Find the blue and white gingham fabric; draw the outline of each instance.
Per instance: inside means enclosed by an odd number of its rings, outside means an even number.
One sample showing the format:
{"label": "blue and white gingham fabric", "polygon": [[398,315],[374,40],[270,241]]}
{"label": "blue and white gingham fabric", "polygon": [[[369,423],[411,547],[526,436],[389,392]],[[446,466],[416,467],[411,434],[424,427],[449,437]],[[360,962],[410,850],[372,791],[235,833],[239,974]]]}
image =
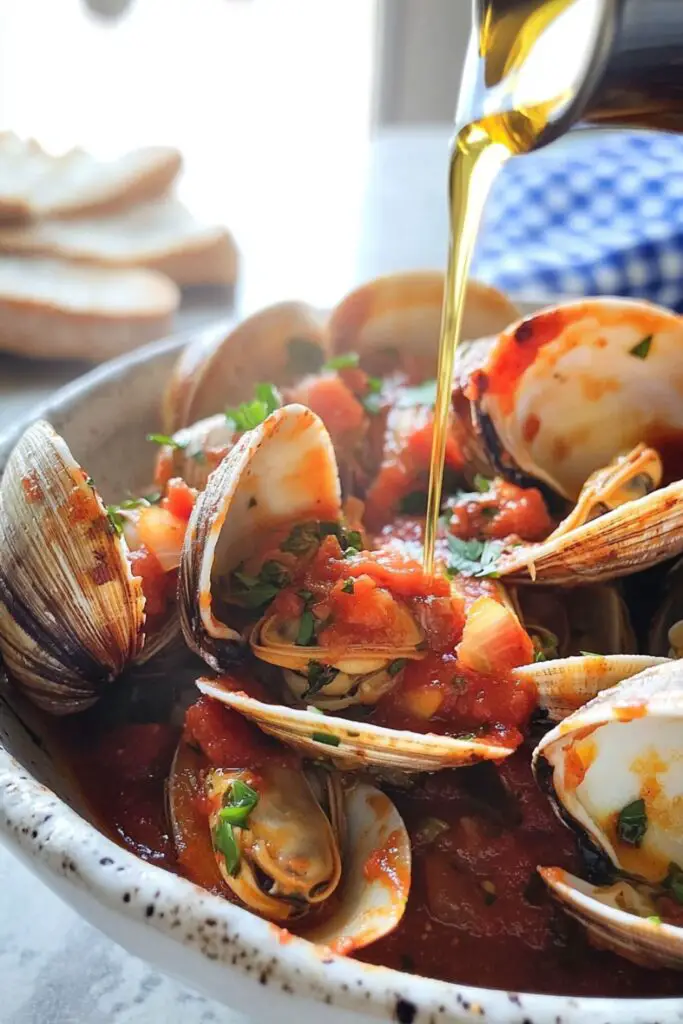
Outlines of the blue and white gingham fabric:
{"label": "blue and white gingham fabric", "polygon": [[484,229],[476,249],[473,274],[520,298],[541,299],[565,295],[607,294],[645,298],[683,313],[683,136],[612,131],[596,133],[578,133],[537,152],[512,159],[504,168],[489,200]]}

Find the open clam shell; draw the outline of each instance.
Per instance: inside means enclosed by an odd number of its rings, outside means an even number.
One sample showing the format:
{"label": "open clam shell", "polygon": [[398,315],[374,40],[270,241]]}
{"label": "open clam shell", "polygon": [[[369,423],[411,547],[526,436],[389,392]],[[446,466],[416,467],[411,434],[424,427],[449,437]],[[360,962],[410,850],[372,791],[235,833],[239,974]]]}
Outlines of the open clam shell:
{"label": "open clam shell", "polygon": [[[520,617],[527,631],[537,642],[539,649],[544,650],[546,658],[564,658],[578,655],[582,652],[596,652],[604,655],[635,654],[638,648],[627,605],[616,586],[612,584],[597,584],[578,588],[569,588],[541,586],[515,588],[514,595]],[[650,648],[655,655],[663,652]]]}
{"label": "open clam shell", "polygon": [[278,386],[289,384],[308,373],[317,371],[328,360],[329,338],[324,317],[316,310],[302,302],[284,302],[266,308],[252,315],[236,326],[224,324],[206,329],[184,350],[175,367],[165,395],[162,416],[165,433],[171,433],[241,402],[253,392],[255,384],[265,379]]}
{"label": "open clam shell", "polygon": [[320,713],[314,710],[301,710],[263,702],[223,685],[220,679],[203,678],[196,681],[201,693],[220,701],[251,720],[265,732],[315,758],[328,758],[349,769],[361,768],[370,766],[411,772],[434,771],[444,768],[467,766],[484,760],[500,760],[514,753],[514,748],[484,739],[461,739],[429,733],[422,734],[404,730],[397,730]]}
{"label": "open clam shell", "polygon": [[179,430],[172,437],[172,444],[161,446],[155,465],[154,481],[159,488],[163,488],[172,477],[181,477],[189,486],[199,490],[204,490],[210,474],[220,463],[237,440],[237,432],[234,425],[224,414],[220,413]]}
{"label": "open clam shell", "polygon": [[[347,295],[332,312],[329,323],[331,346],[334,352],[356,351],[371,371],[387,372],[399,367],[416,372],[422,379],[434,377],[439,340],[444,284],[444,274],[436,271],[414,271],[387,275],[370,281]],[[518,309],[496,288],[471,280],[467,285],[462,325],[462,336],[465,341],[499,333],[519,316]]]}
{"label": "open clam shell", "polygon": [[[260,798],[242,829],[232,829],[239,847],[239,862],[229,874],[224,854],[214,848],[215,813],[209,822],[196,814],[196,796],[204,777],[201,758],[182,740],[174,759],[168,784],[169,808],[175,842],[179,851],[192,849],[192,864],[199,880],[215,889],[225,884],[246,907],[275,922],[293,922],[309,940],[347,954],[373,942],[394,929],[403,916],[411,884],[411,847],[406,827],[391,800],[376,787],[308,766],[302,772],[270,765],[258,772],[214,769],[209,774],[209,789],[214,775],[219,786],[227,787],[235,778],[252,783]],[[323,912],[315,911],[309,924],[307,912],[323,904]],[[365,869],[373,862],[379,866],[373,873]]]}
{"label": "open clam shell", "polygon": [[538,692],[539,707],[544,710],[551,721],[560,722],[586,704],[600,693],[649,668],[665,663],[668,659],[635,654],[623,655],[605,655],[591,654],[539,662],[512,669],[511,673],[514,678],[533,682]]}
{"label": "open clam shell", "polygon": [[143,642],[144,602],[140,580],[132,575],[123,541],[112,524],[92,482],[74,459],[65,442],[46,422],[38,421],[22,435],[7,463],[0,485],[0,651],[10,673],[36,704],[53,713],[64,714],[85,709],[97,700],[103,688],[140,654]]}
{"label": "open clam shell", "polygon": [[560,868],[539,868],[539,873],[555,898],[567,912],[584,926],[593,945],[601,949],[607,949],[639,965],[652,968],[683,969],[683,929],[662,922],[647,899],[642,897],[634,886],[624,881],[602,887],[593,885]]}
{"label": "open clam shell", "polygon": [[186,536],[181,560],[179,584],[181,623],[186,642],[217,671],[233,662],[239,646],[244,640],[240,631],[229,624],[235,611],[219,597],[220,582],[252,554],[262,537],[279,527],[317,520],[338,520],[341,514],[341,497],[334,453],[330,439],[321,421],[314,413],[300,405],[289,405],[276,410],[260,425],[243,436],[211,476],[205,490],[196,501]]}
{"label": "open clam shell", "polygon": [[617,508],[581,526],[537,544],[520,545],[501,557],[496,567],[500,576],[515,582],[540,582],[569,585],[607,581],[642,570],[678,555],[683,551],[683,482],[677,482]]}
{"label": "open clam shell", "polygon": [[544,482],[556,493],[574,501],[588,476],[642,441],[657,449],[660,440],[666,440],[669,452],[676,451],[673,442],[683,434],[683,320],[669,311],[640,300],[601,297],[568,302],[541,311],[505,329],[488,351],[481,349],[476,367],[470,362],[459,375],[457,406],[465,454],[486,452],[490,466],[516,483],[523,477]]}
{"label": "open clam shell", "polygon": [[608,689],[566,719],[542,739],[534,753],[533,762],[536,775],[549,792],[560,817],[587,836],[616,868],[651,883],[662,883],[672,862],[683,865],[683,830],[679,808],[683,805],[683,773],[681,769],[681,730],[683,723],[683,664],[668,659]]}

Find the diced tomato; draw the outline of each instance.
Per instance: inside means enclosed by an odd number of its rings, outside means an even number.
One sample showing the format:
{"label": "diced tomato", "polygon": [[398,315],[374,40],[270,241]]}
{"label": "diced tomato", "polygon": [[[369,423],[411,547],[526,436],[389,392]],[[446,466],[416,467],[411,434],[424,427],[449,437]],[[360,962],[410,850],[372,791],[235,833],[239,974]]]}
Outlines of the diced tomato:
{"label": "diced tomato", "polygon": [[170,573],[165,572],[157,557],[143,546],[130,553],[129,558],[133,575],[140,577],[145,598],[145,612],[148,617],[163,615],[166,611],[169,603],[175,593],[176,575],[175,571]]}
{"label": "diced tomato", "polygon": [[265,761],[269,763],[284,758],[286,763],[290,763],[292,755],[267,737],[239,714],[213,699],[203,696],[187,710],[185,718],[185,735],[190,741],[194,740],[211,763],[218,767],[257,767]]}
{"label": "diced tomato", "polygon": [[161,503],[162,508],[166,509],[175,517],[181,520],[188,521],[191,515],[197,495],[196,491],[187,485],[182,478],[176,477],[169,480],[165,495]]}
{"label": "diced tomato", "polygon": [[512,536],[530,542],[542,540],[550,534],[554,526],[540,491],[535,488],[524,488],[497,478],[489,489],[479,494],[469,494],[451,507],[450,532],[464,539],[502,539]]}
{"label": "diced tomato", "polygon": [[289,394],[290,400],[299,401],[308,407],[321,418],[335,443],[345,439],[349,434],[362,428],[367,418],[367,414],[362,405],[342,378],[336,374],[331,374],[306,378]]}

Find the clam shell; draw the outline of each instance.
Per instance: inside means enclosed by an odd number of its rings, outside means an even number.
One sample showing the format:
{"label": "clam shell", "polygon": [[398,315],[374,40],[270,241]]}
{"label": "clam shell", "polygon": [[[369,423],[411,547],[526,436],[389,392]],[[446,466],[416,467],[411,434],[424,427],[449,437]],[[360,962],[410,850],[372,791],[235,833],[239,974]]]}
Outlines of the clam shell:
{"label": "clam shell", "polygon": [[[334,352],[351,351],[357,352],[370,369],[378,357],[385,364],[401,364],[401,357],[410,357],[412,368],[427,378],[435,376],[438,351],[444,284],[444,274],[438,271],[413,271],[387,275],[370,281],[347,295],[332,312],[329,323],[331,346]],[[519,310],[497,289],[477,281],[470,281],[467,286],[462,324],[462,340],[470,340],[498,333],[519,316]]]}
{"label": "clam shell", "polygon": [[[504,329],[481,364],[467,377],[459,374],[459,390],[471,404],[474,429],[491,462],[502,474],[514,479],[522,474],[549,485],[552,490],[574,502],[589,475],[641,442],[656,448],[663,435],[669,444],[683,433],[683,319],[669,311],[641,300],[602,297],[578,300],[547,308]],[[458,400],[457,406],[466,431],[468,416]]]}
{"label": "clam shell", "polygon": [[223,324],[206,329],[184,350],[175,367],[164,397],[162,416],[165,432],[171,434],[180,429],[223,410],[228,406],[236,406],[252,393],[257,382],[266,381],[279,386],[288,384],[309,372],[315,372],[327,361],[329,349],[329,340],[324,317],[316,310],[302,302],[284,302],[266,308],[252,315],[237,325]]}
{"label": "clam shell", "polygon": [[215,679],[202,678],[196,681],[201,693],[218,700],[250,719],[265,732],[315,758],[328,758],[347,768],[375,767],[417,772],[470,765],[482,760],[500,760],[513,753],[514,749],[480,739],[458,739],[429,733],[421,734],[404,730],[396,730],[338,717],[261,702],[242,692],[236,692]]}
{"label": "clam shell", "polygon": [[172,477],[181,477],[189,486],[199,490],[204,490],[210,474],[219,464],[235,442],[237,434],[235,427],[224,414],[220,413],[177,431],[173,436],[174,445],[161,445],[156,461],[154,479],[156,487],[163,488]]}
{"label": "clam shell", "polygon": [[291,526],[305,521],[339,519],[341,512],[341,498],[334,451],[328,434],[322,422],[314,413],[300,405],[289,405],[276,410],[259,426],[244,434],[209,479],[207,486],[196,502],[186,535],[181,560],[179,586],[181,624],[186,642],[216,670],[231,664],[243,639],[240,632],[224,621],[225,613],[219,612],[213,590],[216,579],[230,572],[252,553],[262,533],[282,525]]}
{"label": "clam shell", "polygon": [[627,503],[565,534],[538,544],[521,545],[502,557],[496,567],[500,576],[516,582],[540,582],[569,585],[606,581],[642,570],[680,554],[683,550],[683,482],[678,482]]}
{"label": "clam shell", "polygon": [[579,655],[581,651],[598,652],[604,655],[635,654],[638,648],[626,603],[614,584],[597,584],[578,588],[559,588],[539,586],[515,588],[514,596],[519,608],[519,616],[530,634],[547,630],[557,638],[557,657],[562,658]]}
{"label": "clam shell", "polygon": [[[396,927],[403,916],[410,891],[411,877],[411,848],[409,836],[404,823],[391,800],[379,789],[361,782],[345,784],[345,805],[346,833],[342,851],[343,872],[337,909],[319,925],[304,931],[305,937],[313,942],[347,954],[377,941]],[[367,868],[380,853],[380,862],[386,865],[385,869],[370,873]]]}
{"label": "clam shell", "polygon": [[651,667],[665,663],[668,659],[636,655],[585,655],[545,661],[512,669],[511,675],[518,679],[533,682],[537,688],[540,707],[546,711],[551,722],[560,722],[594,698],[599,693]]}
{"label": "clam shell", "polygon": [[[559,815],[588,836],[618,869],[654,883],[662,882],[671,862],[683,863],[683,836],[678,808],[683,804],[683,774],[681,770],[681,729],[683,722],[683,665],[678,661],[665,660],[604,691],[549,732],[534,750],[533,763],[537,776],[549,790]],[[636,844],[621,839],[616,823],[621,810],[642,797],[647,826]]]}
{"label": "clam shell", "polygon": [[58,715],[83,710],[95,702],[103,690],[140,652],[143,644],[144,602],[140,580],[132,575],[123,543],[112,527],[100,498],[64,442],[49,424],[39,420],[24,433],[9,458],[0,486],[0,651],[13,678],[24,687],[28,696],[41,707]]}
{"label": "clam shell", "polygon": [[683,929],[628,912],[615,905],[615,890],[623,889],[624,882],[608,888],[597,887],[557,867],[539,868],[539,873],[555,898],[567,912],[584,926],[593,945],[601,949],[607,949],[639,965],[652,968],[683,969]]}

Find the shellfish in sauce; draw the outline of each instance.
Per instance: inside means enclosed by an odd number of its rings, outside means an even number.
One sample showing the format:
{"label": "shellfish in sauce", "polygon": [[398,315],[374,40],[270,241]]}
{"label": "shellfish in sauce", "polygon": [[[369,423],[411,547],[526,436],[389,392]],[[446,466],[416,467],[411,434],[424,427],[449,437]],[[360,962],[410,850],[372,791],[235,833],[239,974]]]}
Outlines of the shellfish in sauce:
{"label": "shellfish in sauce", "polygon": [[[683,552],[675,374],[680,320],[666,311],[624,300],[585,300],[512,325],[517,310],[496,291],[472,284],[454,398],[437,572],[425,577],[420,562],[432,425],[433,381],[443,278],[409,273],[373,281],[344,299],[328,318],[298,302],[272,307],[230,331],[206,332],[180,358],[165,398],[156,472],[161,497],[121,502],[109,538],[123,595],[134,595],[116,661],[92,677],[72,634],[23,655],[32,670],[57,649],[63,679],[41,691],[42,705],[86,712],[59,724],[65,748],[81,779],[95,821],[138,853],[312,941],[402,970],[491,987],[595,995],[680,994],[680,881],[675,722],[678,677],[666,655],[676,652],[675,572],[647,644],[642,611],[632,603],[645,567],[664,564]],[[152,661],[111,688],[99,685],[155,650],[141,634],[177,600],[178,616],[190,663]],[[3,478],[2,529],[9,535],[22,519],[21,474]],[[4,593],[5,666],[26,686],[12,660],[24,620]],[[653,769],[670,763],[670,786],[632,788],[633,761]],[[633,740],[613,741],[616,730],[633,727]],[[32,519],[25,541],[30,552],[38,528]],[[617,843],[620,818],[633,843]],[[25,596],[30,613],[40,621],[40,604]],[[532,746],[542,790],[530,775]],[[95,495],[98,523],[107,511]]]}

